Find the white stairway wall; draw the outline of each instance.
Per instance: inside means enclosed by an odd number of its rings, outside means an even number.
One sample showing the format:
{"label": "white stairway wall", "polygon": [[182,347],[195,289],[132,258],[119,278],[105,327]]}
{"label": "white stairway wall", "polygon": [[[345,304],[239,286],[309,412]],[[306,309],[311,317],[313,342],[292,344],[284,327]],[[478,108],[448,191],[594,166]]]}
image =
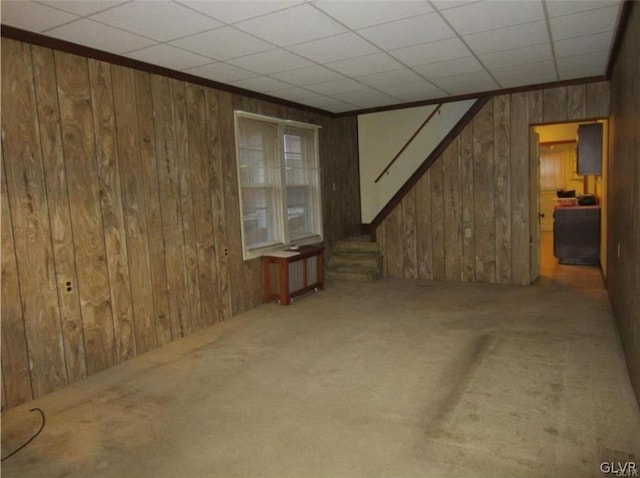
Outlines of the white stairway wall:
{"label": "white stairway wall", "polygon": [[358,115],[358,126],[360,183],[362,223],[369,224],[388,202],[433,151],[476,101],[473,99],[441,104],[440,109],[398,158],[394,164],[378,183],[374,182],[386,166],[427,118],[438,106],[432,105]]}

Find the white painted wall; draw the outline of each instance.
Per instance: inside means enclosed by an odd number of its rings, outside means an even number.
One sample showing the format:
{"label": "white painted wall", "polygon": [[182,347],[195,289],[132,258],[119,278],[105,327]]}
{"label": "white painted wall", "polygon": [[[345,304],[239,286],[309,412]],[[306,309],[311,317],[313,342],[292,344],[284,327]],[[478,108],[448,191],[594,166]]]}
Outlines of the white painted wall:
{"label": "white painted wall", "polygon": [[433,105],[358,115],[358,132],[362,223],[369,224],[387,203],[431,153],[471,107],[476,100],[472,99],[443,104],[438,112],[399,157],[388,172],[376,184],[374,181],[429,115],[436,109],[437,105]]}

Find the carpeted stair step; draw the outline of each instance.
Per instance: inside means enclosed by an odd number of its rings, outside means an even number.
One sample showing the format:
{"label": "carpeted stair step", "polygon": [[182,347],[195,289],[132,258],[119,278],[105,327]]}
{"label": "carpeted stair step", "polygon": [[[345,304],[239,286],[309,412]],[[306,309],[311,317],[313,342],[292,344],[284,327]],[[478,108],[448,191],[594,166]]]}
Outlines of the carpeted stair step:
{"label": "carpeted stair step", "polygon": [[382,256],[377,252],[366,253],[356,252],[335,252],[331,257],[328,265],[331,267],[334,266],[357,266],[370,269],[371,270],[380,270],[382,265]]}
{"label": "carpeted stair step", "polygon": [[376,242],[356,240],[340,240],[334,249],[334,252],[341,252],[364,253],[371,252],[378,253],[379,251],[378,245]]}
{"label": "carpeted stair step", "polygon": [[380,270],[374,271],[366,268],[349,266],[336,266],[327,269],[327,274],[328,278],[339,280],[359,282],[371,282],[377,280],[382,276]]}

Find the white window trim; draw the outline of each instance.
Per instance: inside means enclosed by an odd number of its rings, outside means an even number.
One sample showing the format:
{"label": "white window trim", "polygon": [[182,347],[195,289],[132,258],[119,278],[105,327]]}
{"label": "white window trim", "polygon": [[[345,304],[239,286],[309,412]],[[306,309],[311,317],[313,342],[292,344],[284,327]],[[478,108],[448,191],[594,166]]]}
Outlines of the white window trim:
{"label": "white window trim", "polygon": [[[272,251],[285,249],[291,246],[299,246],[317,243],[323,241],[323,225],[321,171],[319,160],[319,136],[317,132],[322,126],[290,120],[285,120],[239,110],[234,110],[234,129],[238,191],[243,258],[247,260],[258,258]],[[240,118],[253,119],[278,124],[278,145],[280,161],[284,161],[284,128],[288,126],[314,131],[315,166],[318,172],[317,197],[317,212],[314,216],[314,230],[318,233],[290,240],[288,230],[284,216],[287,209],[286,195],[281,192],[281,200],[282,206],[276,213],[280,233],[283,240],[260,247],[248,249],[245,240],[244,216],[242,194],[243,188],[241,180],[239,140],[238,135],[238,123]],[[286,190],[286,169],[281,164],[281,173],[282,177],[280,190]]]}

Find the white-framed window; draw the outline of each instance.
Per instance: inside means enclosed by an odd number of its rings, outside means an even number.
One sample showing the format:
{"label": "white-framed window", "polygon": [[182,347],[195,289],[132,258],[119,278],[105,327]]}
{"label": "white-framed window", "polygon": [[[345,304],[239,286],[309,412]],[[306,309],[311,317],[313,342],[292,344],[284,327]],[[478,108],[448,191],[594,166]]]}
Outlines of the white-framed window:
{"label": "white-framed window", "polygon": [[237,159],[243,251],[244,259],[256,258],[269,251],[279,249],[289,245],[302,245],[322,241],[322,219],[319,163],[318,158],[318,126],[236,111],[235,122]]}

